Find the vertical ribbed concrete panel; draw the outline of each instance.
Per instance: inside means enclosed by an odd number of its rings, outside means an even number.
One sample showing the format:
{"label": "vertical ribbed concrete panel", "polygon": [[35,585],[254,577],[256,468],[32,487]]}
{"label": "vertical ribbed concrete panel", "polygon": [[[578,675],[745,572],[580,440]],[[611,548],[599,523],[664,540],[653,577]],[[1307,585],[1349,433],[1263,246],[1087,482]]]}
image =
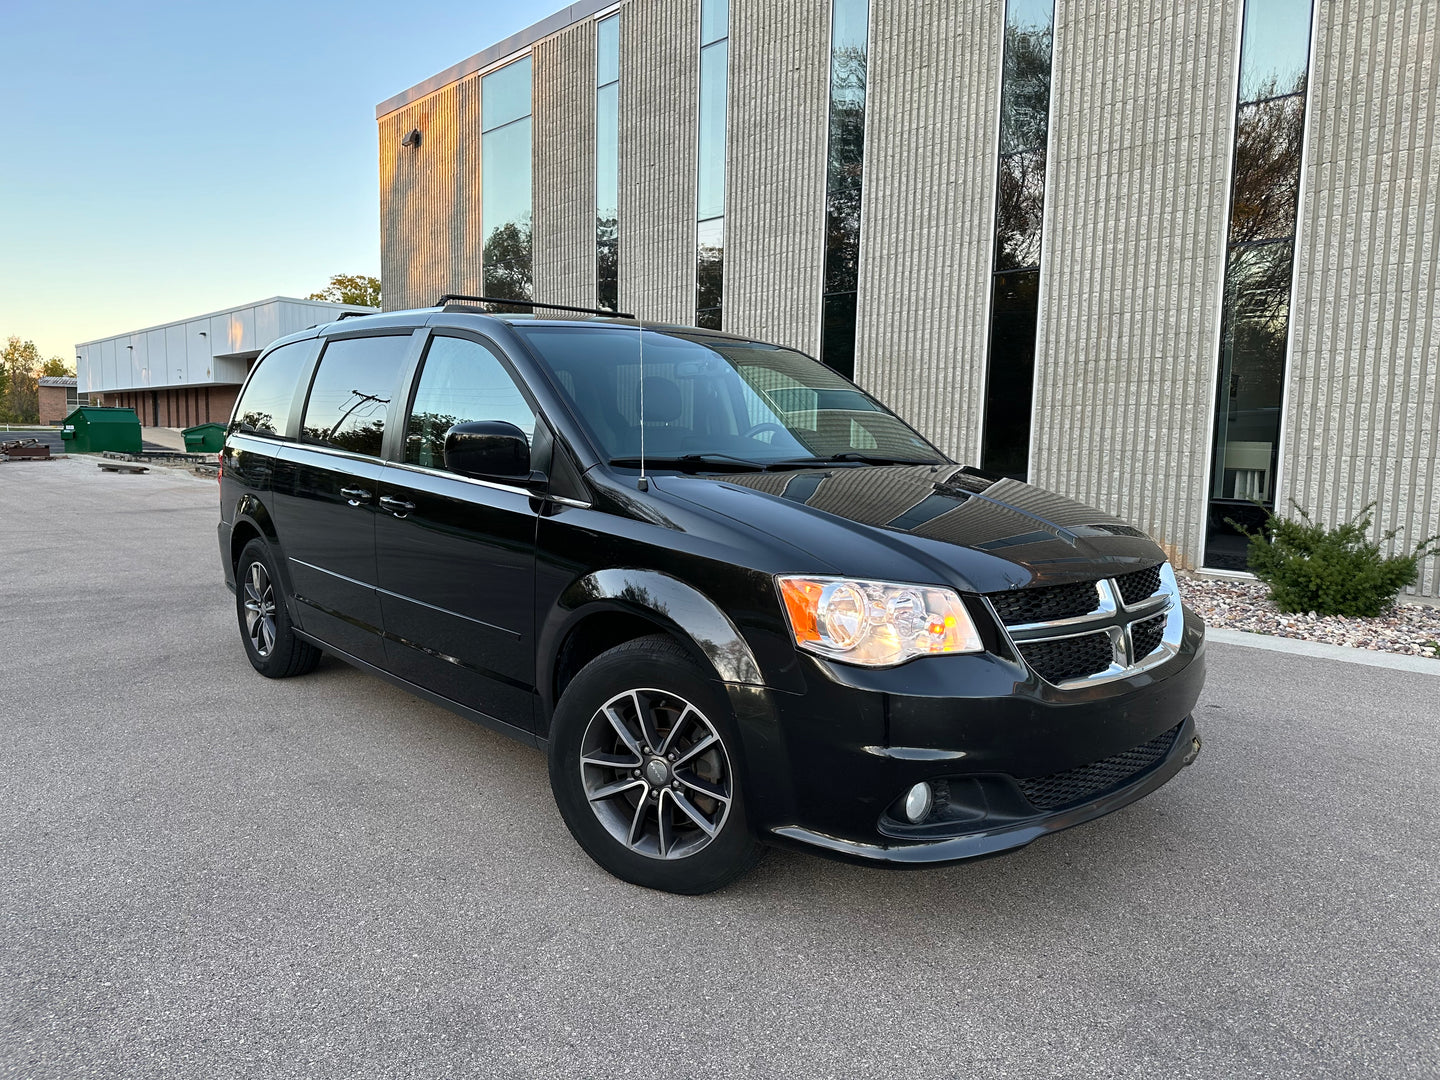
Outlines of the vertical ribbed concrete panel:
{"label": "vertical ribbed concrete panel", "polygon": [[631,0],[622,9],[620,33],[619,158],[619,305],[643,319],[694,324],[696,303],[696,182],[699,3],[670,0]]}
{"label": "vertical ribbed concrete panel", "polygon": [[903,3],[878,0],[872,5],[856,344],[856,379],[962,462],[977,463],[986,351],[986,332],[992,258],[1003,0]]}
{"label": "vertical ribbed concrete panel", "polygon": [[1154,5],[1116,5],[1107,0],[1058,0],[1056,17],[1045,237],[1037,335],[1035,400],[1030,479],[1134,522],[1155,537],[1180,566],[1193,567],[1201,556],[1211,415],[1218,360],[1217,322],[1223,281],[1238,19],[1234,0],[1206,5],[1180,0]]}
{"label": "vertical ribbed concrete panel", "polygon": [[[381,270],[384,309],[393,310],[431,304],[442,292],[477,292],[481,286],[479,228],[480,188],[479,163],[479,82],[471,76],[379,119]],[[411,130],[420,131],[420,146],[400,145]]]}
{"label": "vertical ribbed concrete panel", "polygon": [[[1436,5],[1376,0],[1322,2],[1312,62],[1291,336],[1279,504],[1291,497],[1318,519],[1330,523],[1349,517],[1370,501],[1378,501],[1377,529],[1403,528],[1398,543],[1407,546],[1440,531],[1440,237],[1440,9]],[[1431,558],[1422,564],[1418,594],[1440,596],[1440,566]]]}
{"label": "vertical ribbed concrete panel", "polygon": [[595,23],[588,19],[536,44],[534,51],[533,138],[533,252],[534,298],[540,301],[591,307],[596,306],[595,181]]}
{"label": "vertical ribbed concrete panel", "polygon": [[818,355],[820,302],[824,268],[824,212],[829,94],[829,0],[731,0],[729,137],[723,329]]}

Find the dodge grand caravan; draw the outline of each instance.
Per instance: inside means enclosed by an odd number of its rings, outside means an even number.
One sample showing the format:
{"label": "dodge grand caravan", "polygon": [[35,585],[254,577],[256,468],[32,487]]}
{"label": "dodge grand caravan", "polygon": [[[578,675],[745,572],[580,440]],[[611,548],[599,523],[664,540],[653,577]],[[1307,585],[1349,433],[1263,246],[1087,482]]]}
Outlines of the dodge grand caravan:
{"label": "dodge grand caravan", "polygon": [[1114,810],[1162,786],[1200,751],[1191,713],[1203,683],[1203,623],[1182,605],[1165,554],[1137,528],[1061,496],[957,464],[859,387],[799,352],[716,332],[575,314],[497,315],[478,303],[446,298],[436,308],[348,319],[279,340],[259,358],[236,404],[222,456],[220,551],[249,662],[265,677],[289,677],[313,670],[323,651],[546,752],[555,801],[574,838],[603,868],[632,883],[686,894],[714,890],[748,870],[766,844],[785,844],[858,862],[915,867],[993,855]]}

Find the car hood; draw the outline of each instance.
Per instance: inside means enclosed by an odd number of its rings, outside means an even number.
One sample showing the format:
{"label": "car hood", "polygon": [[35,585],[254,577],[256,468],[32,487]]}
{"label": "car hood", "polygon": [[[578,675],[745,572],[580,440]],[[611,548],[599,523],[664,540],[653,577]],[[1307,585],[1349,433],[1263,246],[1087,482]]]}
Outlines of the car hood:
{"label": "car hood", "polygon": [[848,466],[719,476],[671,475],[651,477],[662,492],[761,530],[809,553],[836,573],[895,580],[925,573],[970,591],[989,592],[1043,583],[1055,584],[1123,573],[1163,561],[1165,553],[1139,530],[1097,509],[1019,481],[989,476],[963,466]]}

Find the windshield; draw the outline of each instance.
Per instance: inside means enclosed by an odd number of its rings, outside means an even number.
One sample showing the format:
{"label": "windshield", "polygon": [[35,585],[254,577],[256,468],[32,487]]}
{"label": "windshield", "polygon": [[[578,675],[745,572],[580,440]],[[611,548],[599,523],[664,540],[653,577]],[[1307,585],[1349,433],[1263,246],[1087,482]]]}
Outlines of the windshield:
{"label": "windshield", "polygon": [[538,356],[605,457],[617,464],[639,463],[642,398],[645,457],[656,464],[693,462],[698,465],[806,463],[819,460],[943,462],[943,455],[895,415],[828,368],[802,354],[775,346],[679,330],[644,330],[644,379],[640,369],[640,331],[613,327],[585,327],[520,324],[513,327]]}

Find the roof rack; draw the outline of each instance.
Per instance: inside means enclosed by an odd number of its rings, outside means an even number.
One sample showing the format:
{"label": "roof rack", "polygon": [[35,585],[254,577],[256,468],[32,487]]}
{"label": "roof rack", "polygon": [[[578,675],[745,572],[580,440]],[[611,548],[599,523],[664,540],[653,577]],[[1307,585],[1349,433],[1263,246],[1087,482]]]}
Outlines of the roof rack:
{"label": "roof rack", "polygon": [[471,304],[478,303],[485,303],[574,312],[624,319],[636,319],[633,314],[610,310],[544,303],[527,300],[489,297],[447,293],[441,296],[434,306],[449,310],[447,304],[452,300]]}
{"label": "roof rack", "polygon": [[336,321],[354,317],[368,317],[376,312],[345,311],[338,315]]}

